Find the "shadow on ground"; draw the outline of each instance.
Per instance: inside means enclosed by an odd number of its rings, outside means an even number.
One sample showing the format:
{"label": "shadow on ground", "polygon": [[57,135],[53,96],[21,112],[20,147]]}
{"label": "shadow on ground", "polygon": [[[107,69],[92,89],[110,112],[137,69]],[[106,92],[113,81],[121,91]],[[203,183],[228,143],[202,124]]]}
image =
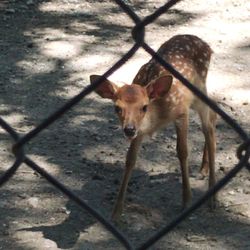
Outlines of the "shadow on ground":
{"label": "shadow on ground", "polygon": [[[35,1],[31,6],[18,1],[4,1],[0,6],[1,21],[0,32],[7,35],[1,37],[0,78],[1,115],[12,121],[12,125],[21,133],[26,133],[60,107],[69,99],[67,91],[71,88],[75,88],[79,91],[88,84],[87,78],[80,78],[81,84],[69,80],[75,72],[64,68],[69,59],[41,55],[40,42],[48,43],[55,40],[46,36],[46,29],[60,30],[65,35],[84,35],[85,40],[77,56],[85,56],[85,52],[94,53],[99,46],[123,42],[130,37],[130,26],[124,23],[115,23],[110,19],[106,19],[102,9],[82,10],[78,12],[62,13],[40,11],[40,5],[50,1]],[[108,218],[114,201],[123,167],[123,159],[127,146],[124,142],[116,120],[113,115],[113,109],[110,104],[96,99],[92,95],[84,100],[28,144],[26,148],[28,154],[34,157],[44,157],[49,165],[57,165],[56,177],[74,190],[82,198]],[[154,149],[148,141],[144,144],[141,154],[142,161],[134,174],[129,186],[127,210],[128,220],[121,228],[134,243],[140,244],[154,232],[175,217],[180,207],[181,187],[179,180],[178,162],[175,157],[175,139],[171,128],[156,138],[160,143],[154,143]],[[97,222],[72,202],[68,200],[65,207],[69,214],[60,215],[63,222],[46,224],[54,212],[49,201],[42,210],[18,208],[19,198],[24,199],[21,194],[37,195],[42,199],[48,196],[52,201],[59,194],[40,177],[33,174],[31,182],[23,182],[27,175],[20,172],[2,190],[1,198],[5,203],[0,207],[2,226],[11,227],[12,232],[21,231],[42,232],[44,238],[52,240],[60,248],[89,249],[117,249],[118,243],[112,238],[95,235],[91,239],[91,229]],[[246,231],[242,237],[246,236],[248,224],[234,219],[221,208],[214,214],[209,213],[205,207],[196,212],[195,219],[186,221],[177,228],[176,233],[184,236],[191,230],[193,234],[201,234],[221,240],[226,246],[241,245],[242,238],[231,240],[227,235],[232,235],[234,231]],[[200,16],[174,9],[170,13],[170,18],[164,16],[155,23],[160,26],[180,25]],[[8,231],[2,228],[3,246],[9,249],[22,249],[23,245],[19,245]],[[117,15],[123,14],[118,8],[107,5],[105,11]],[[171,236],[165,240],[173,241],[171,247],[183,247],[182,243]],[[8,224],[13,221],[20,221],[31,226],[20,226],[16,229]],[[195,133],[191,133],[190,137],[195,137],[193,143],[202,145],[201,133],[196,143]],[[69,25],[75,22],[84,24],[82,30]],[[193,192],[196,199],[203,191],[196,187]],[[118,56],[123,54],[114,46],[111,53]],[[158,164],[166,165],[168,170],[157,169]],[[190,162],[198,168],[199,162],[195,159]],[[37,72],[33,72],[39,62],[43,62]],[[1,140],[7,141],[6,134],[1,134]],[[228,144],[224,150],[230,151],[233,146]],[[136,7],[139,11],[143,4],[141,1]],[[196,119],[190,126],[197,127]],[[225,129],[225,133],[231,134],[230,129]],[[216,231],[214,227],[213,220],[216,220]],[[47,70],[46,64],[53,66]],[[85,3],[92,4],[92,0]],[[154,167],[156,172],[152,175]],[[45,64],[45,70],[41,69]],[[58,204],[62,205],[61,199]]]}

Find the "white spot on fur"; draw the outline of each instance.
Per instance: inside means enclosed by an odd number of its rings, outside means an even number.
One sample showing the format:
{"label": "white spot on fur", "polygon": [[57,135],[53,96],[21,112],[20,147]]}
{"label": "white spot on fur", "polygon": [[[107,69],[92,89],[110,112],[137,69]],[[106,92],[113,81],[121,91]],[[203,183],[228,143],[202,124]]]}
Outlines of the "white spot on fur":
{"label": "white spot on fur", "polygon": [[176,102],[176,98],[175,95],[171,95],[171,100],[174,104]]}
{"label": "white spot on fur", "polygon": [[183,62],[182,61],[178,61],[178,66],[179,64],[182,68],[183,66]]}
{"label": "white spot on fur", "polygon": [[202,77],[205,77],[206,75],[206,71],[204,69],[201,73]]}
{"label": "white spot on fur", "polygon": [[178,70],[182,75],[185,71],[185,68],[181,68]]}
{"label": "white spot on fur", "polygon": [[178,87],[179,94],[178,92],[179,96],[185,95],[184,94],[184,89],[180,87],[179,89]]}

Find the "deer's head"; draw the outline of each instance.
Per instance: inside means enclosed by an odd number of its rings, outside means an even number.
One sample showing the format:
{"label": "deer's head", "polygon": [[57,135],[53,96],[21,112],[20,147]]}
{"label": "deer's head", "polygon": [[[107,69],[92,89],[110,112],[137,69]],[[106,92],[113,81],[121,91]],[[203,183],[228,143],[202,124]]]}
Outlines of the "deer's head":
{"label": "deer's head", "polygon": [[[134,139],[137,135],[143,120],[147,113],[151,111],[150,108],[150,103],[154,100],[165,97],[169,91],[172,84],[173,78],[171,75],[166,75],[158,78],[158,79],[151,81],[148,85],[144,87],[138,84],[125,85],[121,87],[119,87],[115,84],[107,79],[102,82],[95,91],[97,94],[103,98],[111,99],[114,103],[115,111],[121,123],[125,136],[129,139]],[[97,80],[100,76],[96,75],[91,75],[90,78],[91,83]]]}

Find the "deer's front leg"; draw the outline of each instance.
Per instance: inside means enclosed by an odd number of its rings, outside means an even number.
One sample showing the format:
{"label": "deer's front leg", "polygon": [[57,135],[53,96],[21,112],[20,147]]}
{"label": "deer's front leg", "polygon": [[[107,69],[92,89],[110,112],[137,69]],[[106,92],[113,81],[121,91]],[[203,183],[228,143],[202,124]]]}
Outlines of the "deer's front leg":
{"label": "deer's front leg", "polygon": [[188,153],[187,134],[188,130],[188,114],[185,114],[175,122],[176,129],[177,135],[177,154],[180,162],[182,177],[183,200],[183,208],[186,208],[188,204],[191,200],[191,191],[189,179],[188,155]]}
{"label": "deer's front leg", "polygon": [[123,208],[126,192],[129,180],[133,169],[136,163],[137,156],[140,146],[142,140],[142,136],[138,136],[134,139],[133,139],[130,145],[129,149],[127,153],[126,160],[125,168],[123,176],[122,181],[117,198],[112,214],[112,220],[116,220],[121,216]]}

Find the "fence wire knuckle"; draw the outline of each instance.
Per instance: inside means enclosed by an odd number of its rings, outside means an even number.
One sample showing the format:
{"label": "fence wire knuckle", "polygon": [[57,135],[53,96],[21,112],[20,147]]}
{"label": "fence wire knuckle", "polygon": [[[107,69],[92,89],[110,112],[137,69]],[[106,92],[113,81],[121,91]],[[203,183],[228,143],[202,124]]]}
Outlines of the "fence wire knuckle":
{"label": "fence wire knuckle", "polygon": [[250,137],[237,122],[224,111],[213,101],[193,85],[158,54],[144,41],[145,33],[145,28],[173,6],[182,0],[171,0],[159,8],[153,13],[142,20],[125,1],[119,0],[115,0],[116,3],[128,17],[132,19],[135,25],[131,30],[132,37],[135,42],[128,52],[123,56],[98,79],[84,89],[77,95],[64,104],[64,105],[46,119],[41,122],[37,127],[21,137],[6,121],[0,118],[0,125],[8,134],[13,141],[12,151],[15,158],[13,165],[0,177],[0,187],[8,181],[15,174],[17,169],[24,163],[42,176],[50,183],[57,188],[69,198],[90,214],[103,225],[109,231],[115,236],[126,249],[135,249],[128,239],[107,219],[95,209],[88,205],[85,201],[80,198],[71,190],[53,176],[47,172],[36,163],[27,157],[24,152],[24,147],[28,142],[53,123],[94,90],[109,76],[119,68],[136,53],[139,48],[143,48],[148,53],[160,64],[171,73],[204,102],[212,109],[223,118],[225,122],[231,126],[239,135],[243,141],[237,149],[236,153],[239,161],[214,187],[210,189],[199,199],[188,208],[178,215],[174,220],[150,237],[140,246],[135,248],[139,250],[147,249],[172,230],[216,193],[235,177],[235,175],[245,167],[250,171],[250,165],[249,161],[250,155]]}

